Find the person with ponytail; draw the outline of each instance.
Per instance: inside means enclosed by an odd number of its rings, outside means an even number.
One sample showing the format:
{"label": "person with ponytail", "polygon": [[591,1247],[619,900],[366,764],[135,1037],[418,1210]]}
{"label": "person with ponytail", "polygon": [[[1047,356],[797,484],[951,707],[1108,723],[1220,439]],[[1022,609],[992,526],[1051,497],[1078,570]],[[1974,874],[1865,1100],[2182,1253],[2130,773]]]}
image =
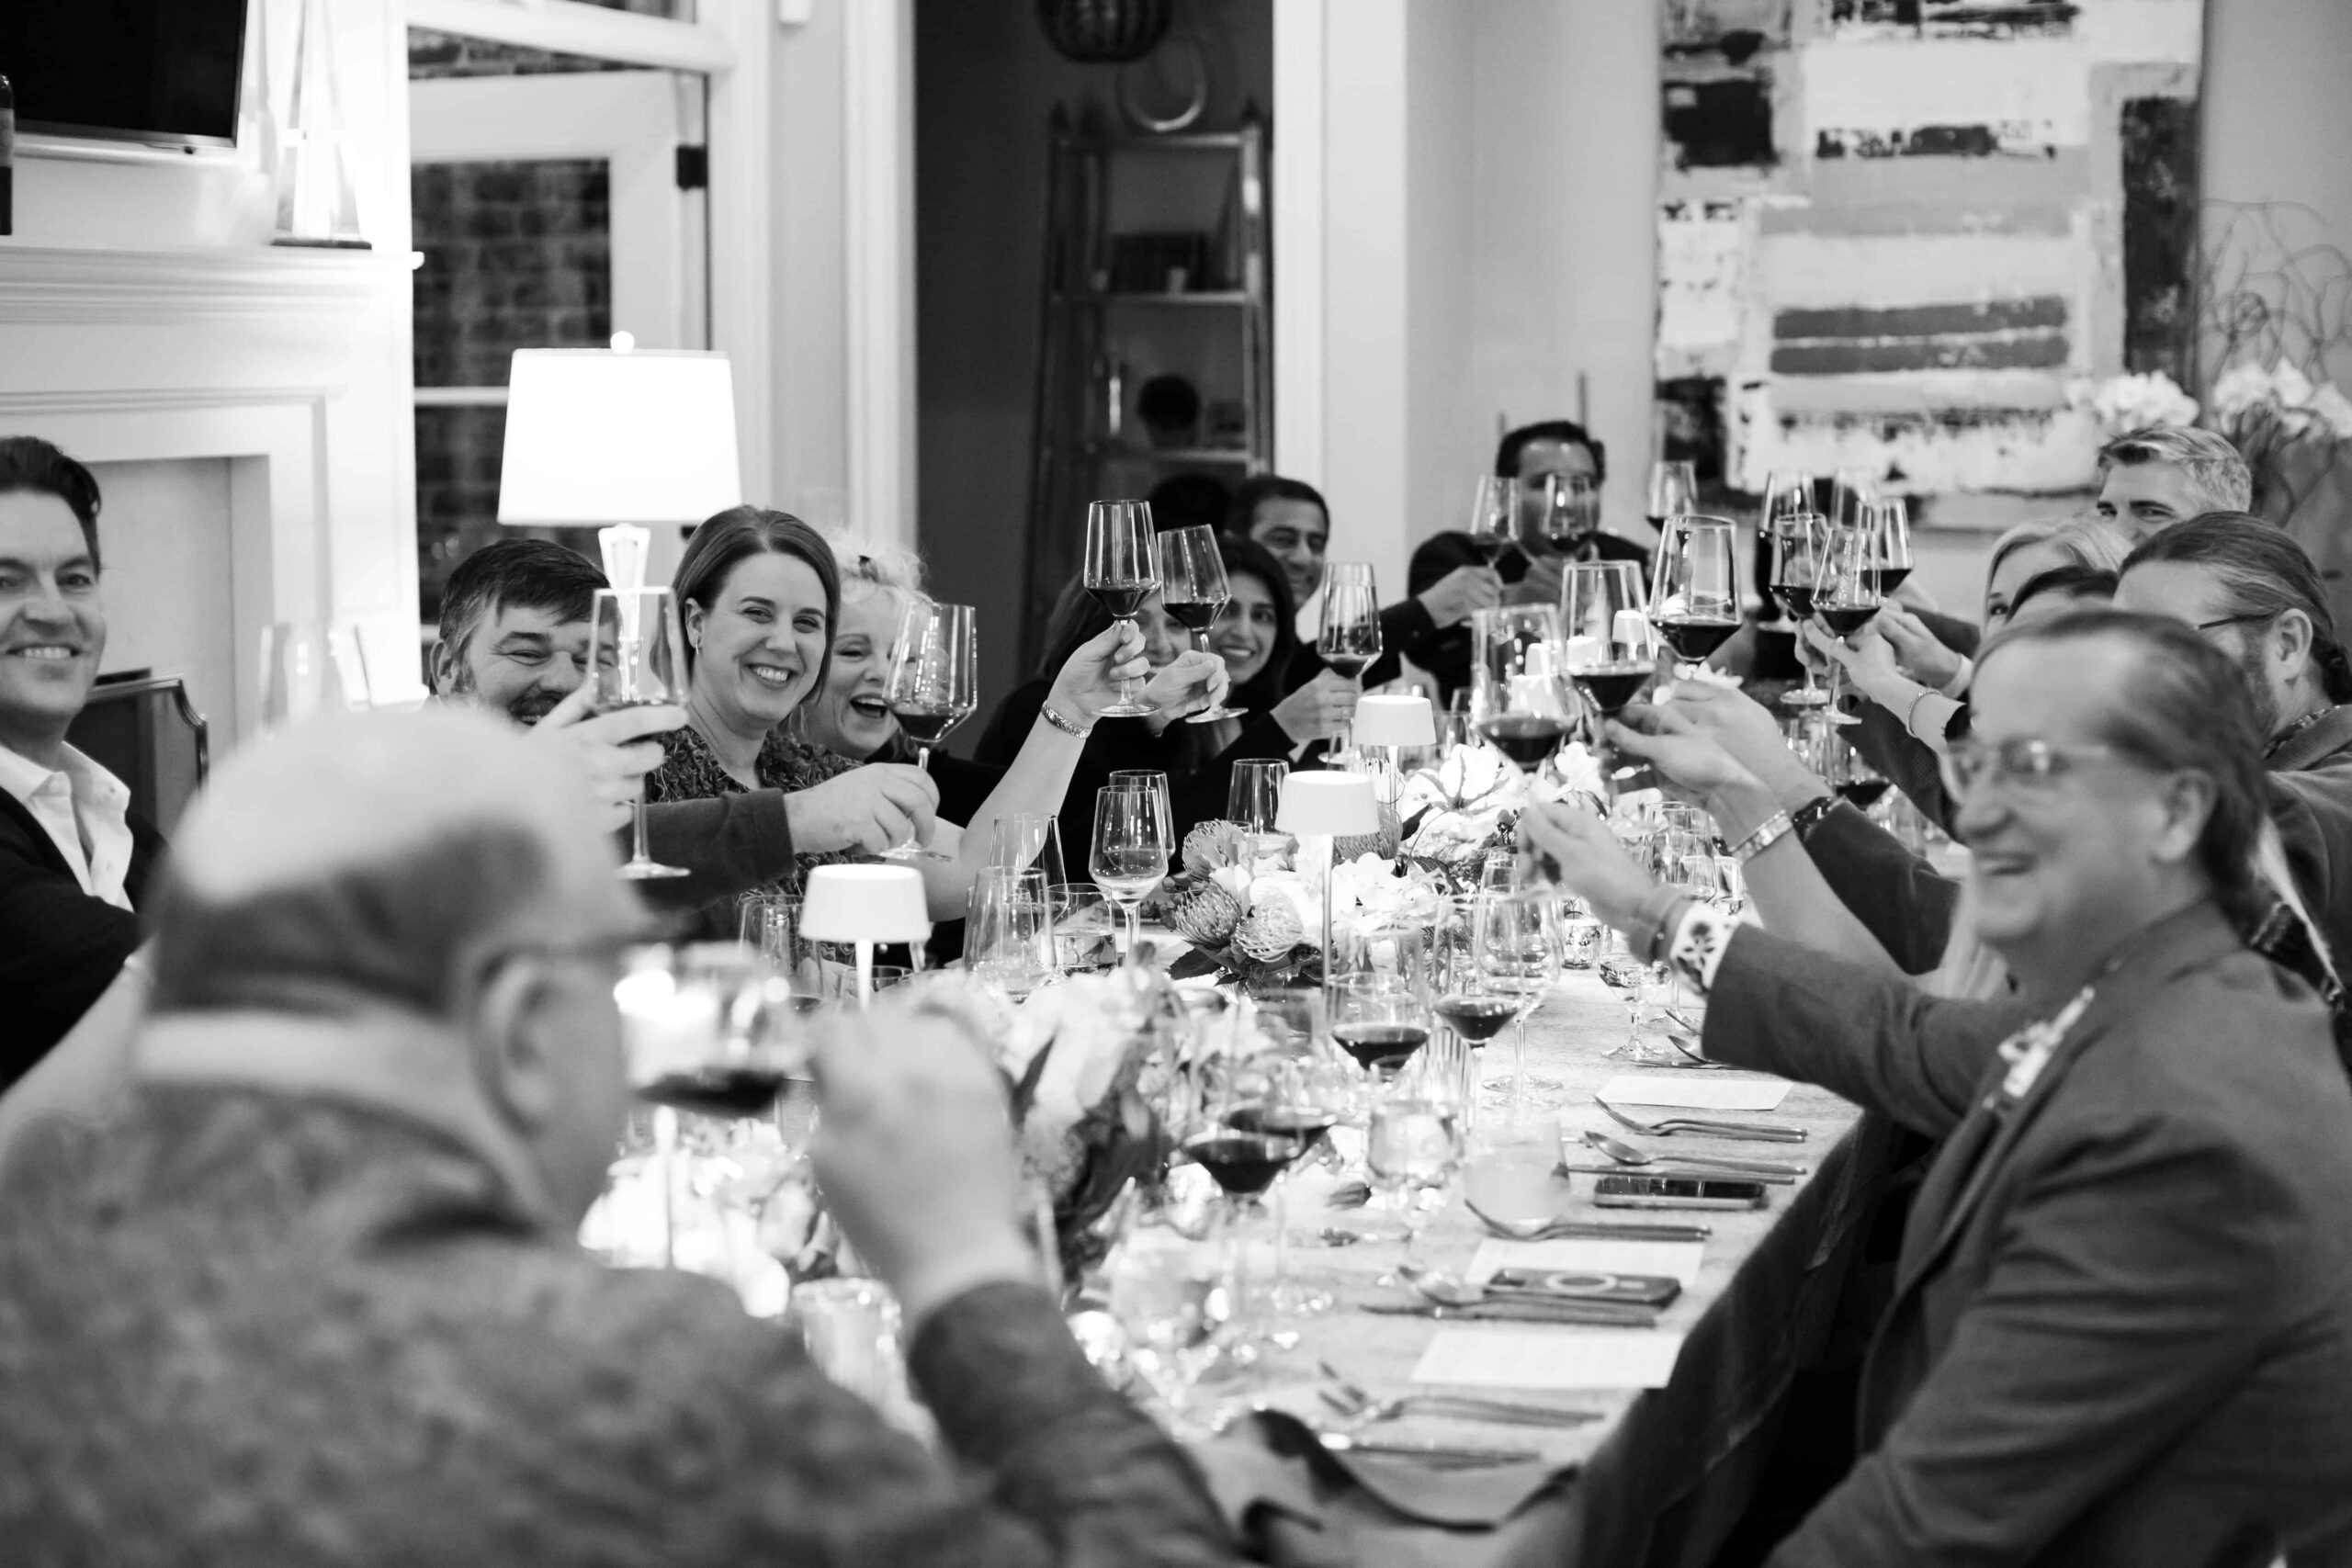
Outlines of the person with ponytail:
{"label": "person with ponytail", "polygon": [[2267,813],[2260,731],[2233,657],[2190,625],[2098,608],[2011,630],[1980,661],[1972,734],[1946,754],[1960,829],[1972,849],[1969,919],[2010,972],[2013,996],[1995,1002],[1931,998],[1905,976],[1825,955],[1654,884],[1586,806],[1533,806],[1520,823],[1528,858],[1707,998],[1701,1045],[1711,1059],[1819,1084],[1941,1144],[1904,1230],[1893,1298],[1860,1375],[1857,1461],[1770,1553],[1772,1565],[1936,1562],[2257,1563],[2352,1542],[2352,1093],[2312,988],[2247,946],[2273,903],[2256,871]]}

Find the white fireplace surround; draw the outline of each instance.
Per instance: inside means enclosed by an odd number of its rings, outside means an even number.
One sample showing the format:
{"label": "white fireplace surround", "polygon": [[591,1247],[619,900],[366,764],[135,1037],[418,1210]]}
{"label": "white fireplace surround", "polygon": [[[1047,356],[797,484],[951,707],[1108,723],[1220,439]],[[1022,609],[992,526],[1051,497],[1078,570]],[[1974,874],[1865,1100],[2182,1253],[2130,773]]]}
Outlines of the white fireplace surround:
{"label": "white fireplace surround", "polygon": [[231,601],[219,606],[238,651],[234,712],[211,716],[219,730],[243,735],[255,728],[260,630],[274,620],[339,617],[362,623],[380,701],[416,696],[413,498],[406,491],[406,255],[223,247],[133,251],[49,247],[0,243],[0,434],[38,434],[87,463],[215,458],[230,465]]}

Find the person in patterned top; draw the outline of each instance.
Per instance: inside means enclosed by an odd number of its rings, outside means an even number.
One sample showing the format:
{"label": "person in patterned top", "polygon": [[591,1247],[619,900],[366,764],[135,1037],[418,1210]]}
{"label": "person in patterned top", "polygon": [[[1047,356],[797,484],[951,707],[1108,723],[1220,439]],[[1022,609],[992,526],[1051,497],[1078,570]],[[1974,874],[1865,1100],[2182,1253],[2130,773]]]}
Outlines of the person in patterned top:
{"label": "person in patterned top", "polygon": [[[938,790],[922,770],[903,763],[854,761],[825,750],[797,732],[799,706],[825,684],[841,604],[840,568],[823,536],[788,513],[745,506],[719,513],[696,527],[673,580],[686,641],[688,724],[666,737],[664,761],[647,778],[647,800],[659,803],[765,788],[784,790],[805,808],[795,821],[796,864],[773,887],[796,893],[812,865],[866,858],[912,840],[950,858],[920,861],[933,919],[960,918],[974,874],[986,863],[989,836],[937,818]],[[1177,717],[1221,700],[1228,683],[1223,662],[1211,653],[1186,653],[1156,672],[1149,671],[1139,633],[1119,623],[1073,652],[1057,678],[1052,697],[975,822],[992,819],[998,810],[1060,798],[1099,711],[1115,701],[1120,679],[1150,676],[1143,696]]]}

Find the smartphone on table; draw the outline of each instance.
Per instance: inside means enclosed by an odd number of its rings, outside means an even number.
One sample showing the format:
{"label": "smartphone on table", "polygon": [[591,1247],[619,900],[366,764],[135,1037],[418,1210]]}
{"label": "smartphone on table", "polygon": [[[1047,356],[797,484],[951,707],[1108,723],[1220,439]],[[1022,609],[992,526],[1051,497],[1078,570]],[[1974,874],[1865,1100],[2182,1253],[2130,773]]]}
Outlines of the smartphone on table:
{"label": "smartphone on table", "polygon": [[1607,1208],[1748,1210],[1765,1206],[1765,1184],[1750,1179],[1606,1176],[1596,1181],[1594,1201],[1597,1206]]}

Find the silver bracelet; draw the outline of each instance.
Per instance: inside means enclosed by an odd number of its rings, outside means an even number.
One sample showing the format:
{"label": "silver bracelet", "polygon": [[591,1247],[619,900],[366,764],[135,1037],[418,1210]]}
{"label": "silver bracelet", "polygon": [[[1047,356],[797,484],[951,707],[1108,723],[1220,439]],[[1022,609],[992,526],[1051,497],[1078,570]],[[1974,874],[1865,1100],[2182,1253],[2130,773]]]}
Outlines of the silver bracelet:
{"label": "silver bracelet", "polygon": [[1744,865],[1781,839],[1794,830],[1792,819],[1786,811],[1776,811],[1731,849],[1730,853],[1736,862]]}
{"label": "silver bracelet", "polygon": [[1082,727],[1062,715],[1049,702],[1041,705],[1040,715],[1050,726],[1062,732],[1082,740],[1090,737],[1092,731],[1092,726]]}
{"label": "silver bracelet", "polygon": [[1904,725],[1905,730],[1916,739],[1926,739],[1919,736],[1916,728],[1916,716],[1918,706],[1929,696],[1939,694],[1931,689],[1922,688],[1907,708]]}

